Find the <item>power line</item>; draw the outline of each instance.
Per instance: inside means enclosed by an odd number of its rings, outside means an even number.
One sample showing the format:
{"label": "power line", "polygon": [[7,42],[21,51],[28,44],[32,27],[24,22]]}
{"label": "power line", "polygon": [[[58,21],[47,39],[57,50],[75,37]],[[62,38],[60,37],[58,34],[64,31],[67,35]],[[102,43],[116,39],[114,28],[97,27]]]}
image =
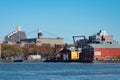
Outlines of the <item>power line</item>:
{"label": "power line", "polygon": [[41,30],[44,32],[48,34],[53,36],[58,37],[58,35],[52,33],[44,30]]}
{"label": "power line", "polygon": [[29,35],[37,32],[37,30],[33,30],[33,31],[27,33],[27,35]]}
{"label": "power line", "polygon": [[[42,31],[50,35],[58,38],[59,36],[55,34],[42,29]],[[36,29],[32,31],[27,33],[27,35],[28,35],[38,32],[38,30]]]}

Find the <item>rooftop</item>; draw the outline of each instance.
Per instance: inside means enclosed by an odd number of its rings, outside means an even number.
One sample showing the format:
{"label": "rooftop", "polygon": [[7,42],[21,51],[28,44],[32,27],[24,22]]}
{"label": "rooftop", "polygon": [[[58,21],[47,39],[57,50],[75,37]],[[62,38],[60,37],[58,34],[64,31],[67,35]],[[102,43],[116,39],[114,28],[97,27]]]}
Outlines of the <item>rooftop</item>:
{"label": "rooftop", "polygon": [[120,48],[120,44],[88,44],[94,48]]}

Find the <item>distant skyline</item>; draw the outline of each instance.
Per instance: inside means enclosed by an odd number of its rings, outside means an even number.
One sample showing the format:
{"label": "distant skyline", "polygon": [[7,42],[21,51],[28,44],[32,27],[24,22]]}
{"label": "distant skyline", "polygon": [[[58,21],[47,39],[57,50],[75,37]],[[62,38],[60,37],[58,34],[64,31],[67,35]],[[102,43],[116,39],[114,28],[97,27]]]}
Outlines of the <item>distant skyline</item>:
{"label": "distant skyline", "polygon": [[37,37],[38,30],[39,28],[41,29],[43,33],[43,37],[47,37],[50,38],[50,37],[54,38],[58,36],[59,37],[64,38],[64,42],[67,43],[73,43],[73,41],[72,36],[79,35],[83,35],[87,36],[87,37],[96,33],[100,31],[99,30],[103,29],[107,31],[109,35],[113,35],[114,40],[118,41],[120,44],[120,0],[0,0],[0,38],[3,38],[11,32],[15,30],[15,28],[17,25],[21,26],[22,31],[25,31],[27,35],[28,38],[33,38]]}

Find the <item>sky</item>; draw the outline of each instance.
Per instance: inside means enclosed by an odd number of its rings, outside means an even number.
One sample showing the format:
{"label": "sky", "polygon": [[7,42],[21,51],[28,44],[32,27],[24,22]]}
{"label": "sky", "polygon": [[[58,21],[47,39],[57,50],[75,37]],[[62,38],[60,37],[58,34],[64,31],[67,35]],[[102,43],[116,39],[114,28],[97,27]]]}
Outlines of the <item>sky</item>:
{"label": "sky", "polygon": [[40,28],[43,34],[43,37],[48,38],[54,38],[59,37],[64,38],[64,43],[73,43],[72,35],[73,36],[84,35],[87,37],[96,33],[100,31],[98,30],[105,30],[107,31],[109,35],[113,35],[114,39],[120,43],[120,0],[0,0],[0,38],[3,38],[11,32],[14,31],[16,26],[21,26],[22,30],[26,32],[28,38],[35,38],[37,37],[38,29]]}

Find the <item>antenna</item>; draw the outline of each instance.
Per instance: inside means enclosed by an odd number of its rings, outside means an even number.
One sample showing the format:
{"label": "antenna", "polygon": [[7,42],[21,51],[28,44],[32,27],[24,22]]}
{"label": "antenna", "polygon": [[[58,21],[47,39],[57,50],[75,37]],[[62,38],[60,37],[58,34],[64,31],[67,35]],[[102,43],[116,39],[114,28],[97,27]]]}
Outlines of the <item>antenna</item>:
{"label": "antenna", "polygon": [[39,26],[38,32],[42,32],[42,30]]}

